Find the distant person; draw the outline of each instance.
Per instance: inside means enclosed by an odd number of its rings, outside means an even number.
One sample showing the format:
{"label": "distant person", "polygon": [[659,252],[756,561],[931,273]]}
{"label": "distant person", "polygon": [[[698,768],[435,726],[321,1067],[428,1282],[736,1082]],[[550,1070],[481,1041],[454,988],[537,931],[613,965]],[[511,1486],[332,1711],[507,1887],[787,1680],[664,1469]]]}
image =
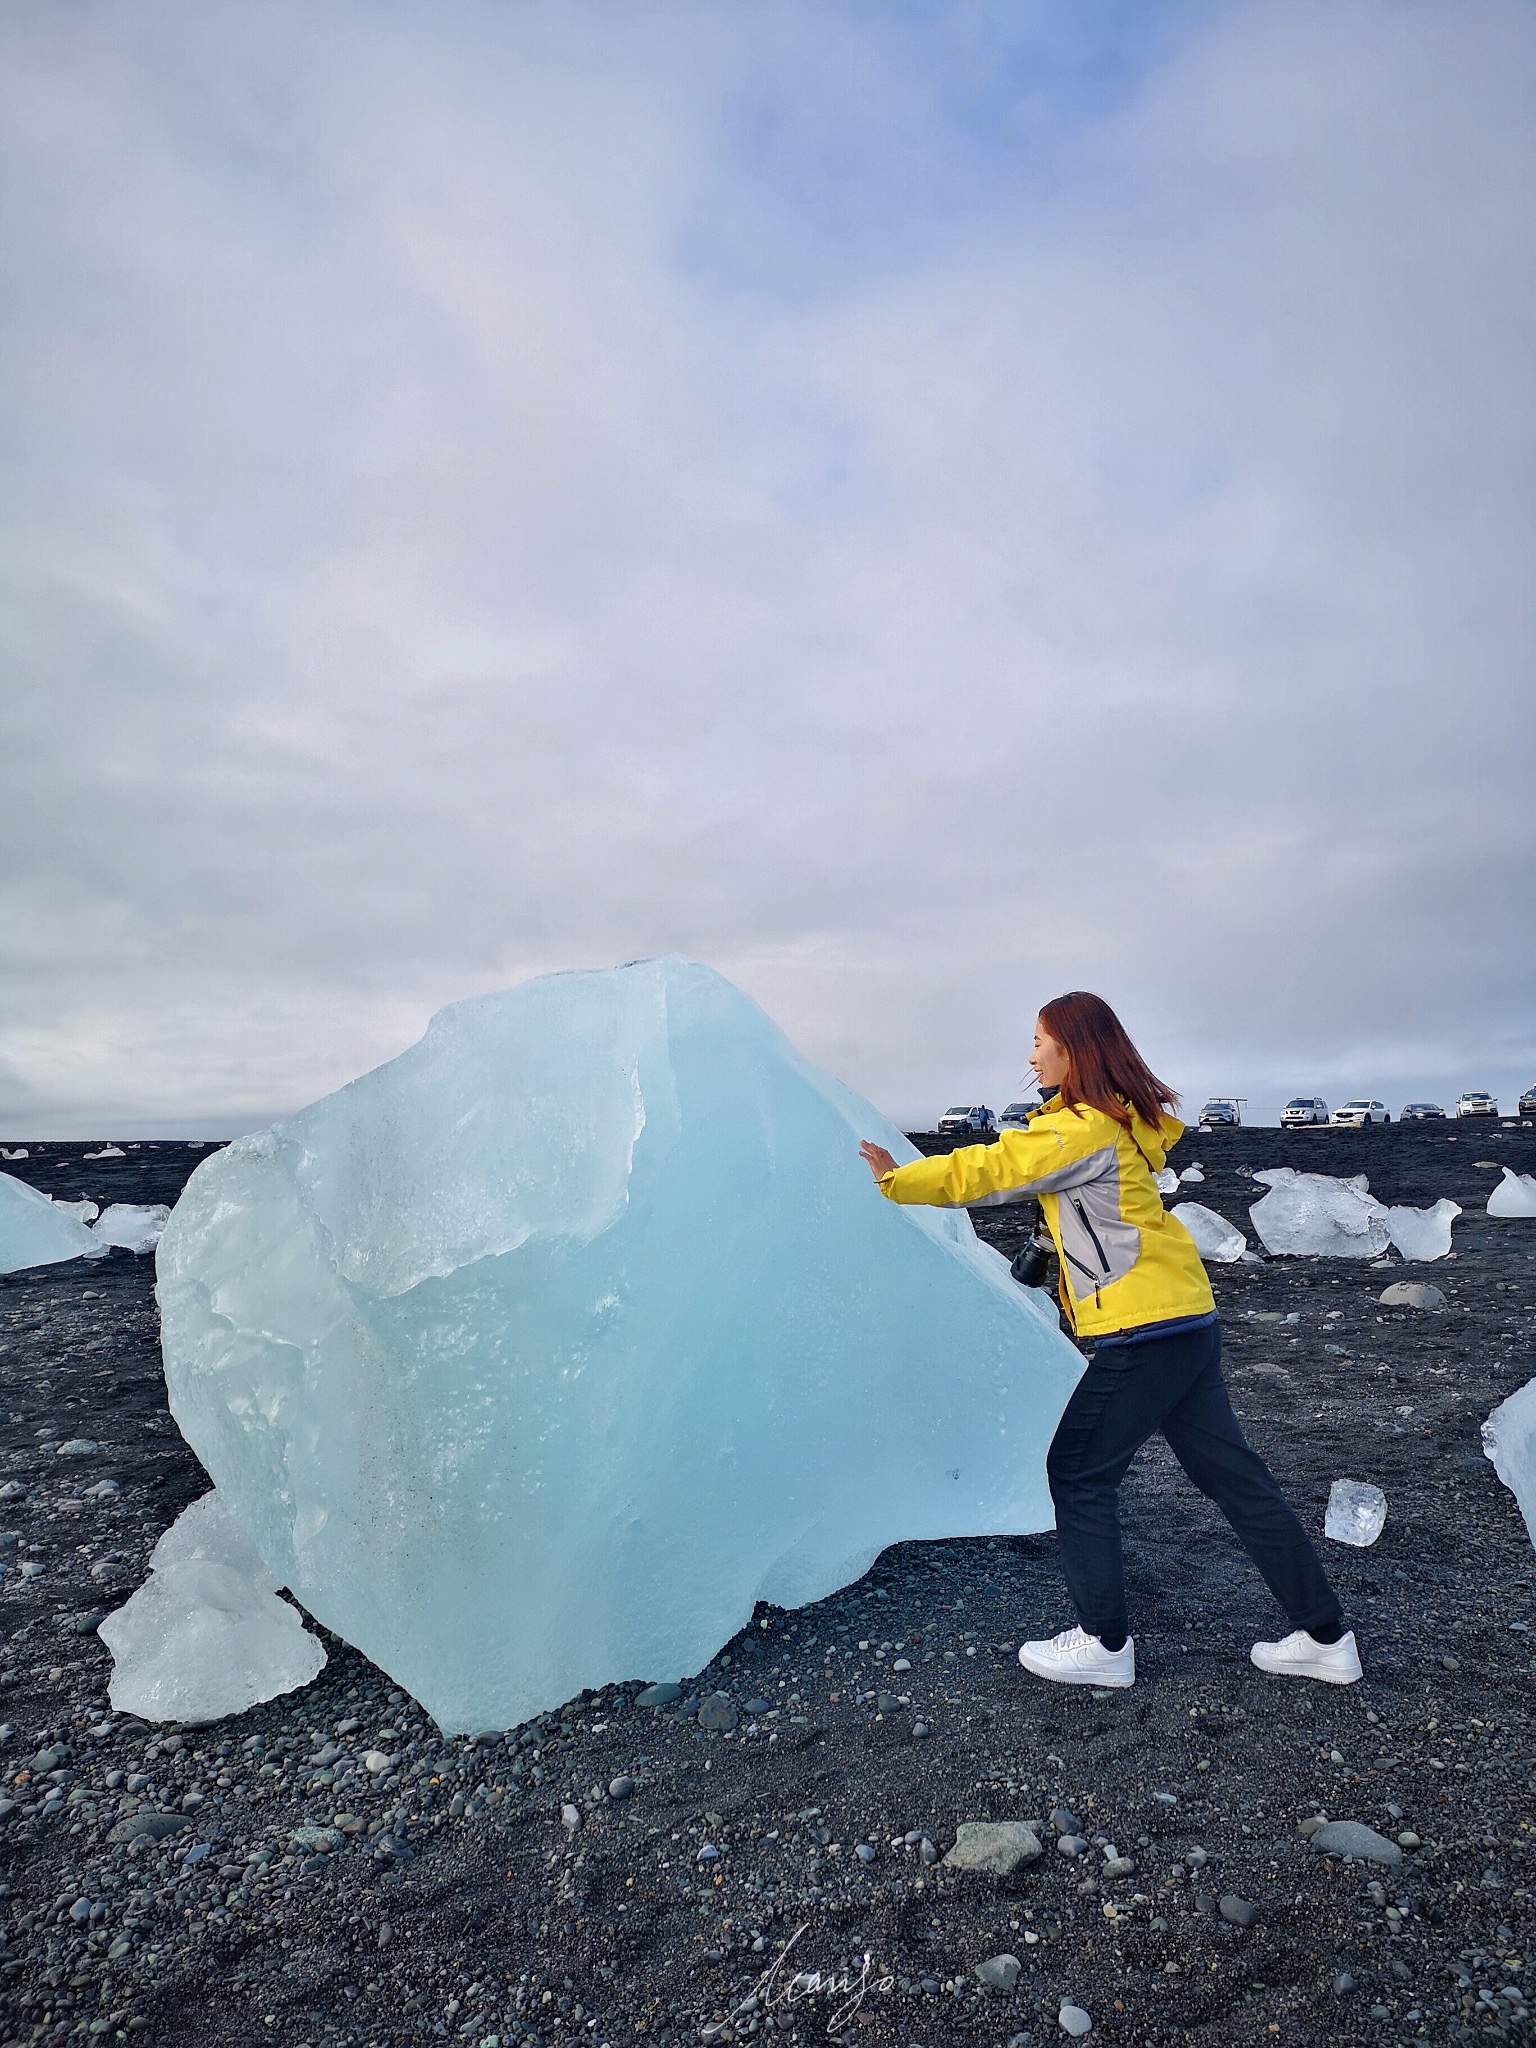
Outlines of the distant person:
{"label": "distant person", "polygon": [[1128,1688],[1135,1678],[1123,1569],[1117,1490],[1134,1457],[1154,1431],[1161,1431],[1188,1476],[1224,1513],[1293,1626],[1284,1640],[1253,1644],[1251,1660],[1264,1671],[1348,1684],[1362,1676],[1356,1642],[1314,1548],[1264,1463],[1246,1442],[1222,1380],[1220,1323],[1210,1284],[1190,1234],[1164,1210],[1154,1177],[1185,1127],[1169,1114],[1178,1098],[1150,1072],[1108,1004],[1094,994],[1072,991],[1039,1012],[1031,1061],[1044,1103],[1024,1129],[1006,1129],[997,1141],[898,1166],[887,1150],[866,1141],[860,1150],[887,1198],[908,1205],[961,1205],[1002,1189],[1037,1197],[1059,1256],[1061,1307],[1076,1338],[1094,1340],[1090,1361],[1066,1407],[1046,1459],[1064,1574],[1080,1622],[1052,1639],[1023,1643],[1018,1656],[1027,1670],[1057,1682]]}

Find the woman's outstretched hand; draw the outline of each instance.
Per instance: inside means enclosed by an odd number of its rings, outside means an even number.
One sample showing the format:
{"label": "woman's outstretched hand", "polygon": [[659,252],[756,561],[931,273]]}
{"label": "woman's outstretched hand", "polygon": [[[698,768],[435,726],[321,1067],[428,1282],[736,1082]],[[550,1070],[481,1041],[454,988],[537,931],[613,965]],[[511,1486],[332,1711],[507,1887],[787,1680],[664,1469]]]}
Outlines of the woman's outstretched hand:
{"label": "woman's outstretched hand", "polygon": [[869,1166],[872,1173],[877,1182],[886,1174],[895,1170],[898,1164],[888,1150],[866,1140],[861,1143],[860,1155]]}

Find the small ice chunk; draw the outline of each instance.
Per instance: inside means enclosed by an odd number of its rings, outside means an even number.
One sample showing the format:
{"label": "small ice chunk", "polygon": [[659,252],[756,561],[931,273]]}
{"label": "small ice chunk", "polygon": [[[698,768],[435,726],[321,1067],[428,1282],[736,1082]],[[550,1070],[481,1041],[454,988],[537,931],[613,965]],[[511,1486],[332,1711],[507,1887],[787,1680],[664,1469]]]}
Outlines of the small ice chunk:
{"label": "small ice chunk", "polygon": [[1250,1208],[1250,1217],[1265,1249],[1272,1254],[1377,1258],[1386,1250],[1390,1236],[1387,1208],[1370,1196],[1368,1180],[1364,1174],[1346,1179],[1281,1167],[1255,1171],[1254,1180],[1268,1185],[1270,1192]]}
{"label": "small ice chunk", "polygon": [[170,1208],[164,1204],[146,1205],[116,1204],[109,1206],[94,1227],[95,1234],[103,1244],[127,1249],[136,1253],[147,1253],[156,1247],[170,1216]]}
{"label": "small ice chunk", "polygon": [[1184,1184],[1190,1184],[1203,1183],[1205,1176],[1202,1167],[1198,1164],[1192,1164],[1178,1175],[1178,1180]]}
{"label": "small ice chunk", "polygon": [[325,1648],[305,1627],[296,1609],[278,1597],[277,1583],[212,1489],[184,1510],[151,1553],[149,1579],[127,1602],[101,1623],[98,1632],[115,1659],[108,1695],[114,1709],[150,1721],[210,1722],[306,1686],[327,1663]]}
{"label": "small ice chunk", "polygon": [[1348,1479],[1337,1479],[1332,1484],[1326,1512],[1324,1534],[1332,1540],[1356,1547],[1371,1547],[1380,1536],[1386,1517],[1387,1503],[1384,1491],[1371,1484]]}
{"label": "small ice chunk", "polygon": [[1507,1166],[1503,1168],[1503,1179],[1493,1191],[1487,1203],[1487,1212],[1490,1216],[1507,1219],[1536,1218],[1536,1177],[1517,1173]]}
{"label": "small ice chunk", "polygon": [[1428,1209],[1400,1206],[1390,1207],[1387,1212],[1391,1242],[1405,1259],[1413,1261],[1432,1261],[1446,1256],[1451,1248],[1453,1219],[1462,1213],[1460,1205],[1448,1199],[1442,1199]]}
{"label": "small ice chunk", "polygon": [[1187,1229],[1203,1259],[1225,1264],[1240,1261],[1246,1249],[1246,1240],[1240,1230],[1216,1212],[1197,1203],[1187,1202],[1175,1205],[1169,1213]]}
{"label": "small ice chunk", "polygon": [[1155,1182],[1160,1192],[1166,1194],[1176,1191],[1179,1185],[1180,1177],[1176,1171],[1170,1168],[1165,1168],[1155,1174]]}
{"label": "small ice chunk", "polygon": [[97,1160],[109,1158],[120,1158],[125,1156],[123,1149],[109,1142],[106,1146],[95,1152],[82,1155],[85,1160]]}
{"label": "small ice chunk", "polygon": [[6,1149],[0,1146],[0,1159],[10,1162],[18,1162],[26,1160],[29,1156],[28,1148]]}
{"label": "small ice chunk", "polygon": [[0,1272],[11,1272],[101,1254],[104,1248],[84,1223],[68,1211],[73,1205],[56,1204],[46,1195],[12,1176],[0,1174]]}
{"label": "small ice chunk", "polygon": [[71,1216],[83,1224],[89,1225],[99,1214],[99,1205],[87,1199],[71,1202],[61,1201],[53,1197],[48,1197],[52,1202],[54,1207],[59,1213]]}
{"label": "small ice chunk", "polygon": [[1490,1459],[1499,1478],[1515,1494],[1532,1540],[1536,1545],[1536,1379],[1532,1379],[1498,1406],[1481,1426],[1483,1453]]}

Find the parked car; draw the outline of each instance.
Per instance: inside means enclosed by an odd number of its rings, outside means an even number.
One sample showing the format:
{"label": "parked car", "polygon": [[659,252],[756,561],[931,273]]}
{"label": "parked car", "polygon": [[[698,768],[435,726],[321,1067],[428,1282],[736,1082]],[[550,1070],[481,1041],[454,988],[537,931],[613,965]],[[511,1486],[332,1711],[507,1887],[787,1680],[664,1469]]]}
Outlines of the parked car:
{"label": "parked car", "polygon": [[1210,1128],[1218,1126],[1237,1126],[1241,1124],[1241,1098],[1210,1098],[1199,1112],[1198,1123],[1201,1128]]}
{"label": "parked car", "polygon": [[1011,1103],[1005,1107],[998,1120],[1000,1129],[1015,1128],[1023,1128],[1031,1115],[1039,1110],[1041,1105],[1038,1099],[1030,1099]]}
{"label": "parked car", "polygon": [[1531,1088],[1521,1094],[1519,1100],[1518,1113],[1521,1117],[1528,1116],[1536,1116],[1536,1083]]}
{"label": "parked car", "polygon": [[1329,1119],[1329,1107],[1321,1097],[1298,1097],[1292,1099],[1281,1111],[1280,1120],[1282,1127],[1328,1124]]}
{"label": "parked car", "polygon": [[1381,1100],[1358,1098],[1347,1102],[1334,1112],[1332,1121],[1335,1125],[1362,1127],[1372,1123],[1390,1123],[1390,1116]]}
{"label": "parked car", "polygon": [[946,1111],[937,1123],[936,1132],[943,1135],[991,1136],[995,1129],[995,1120],[991,1111],[985,1106],[956,1106]]}
{"label": "parked car", "polygon": [[1417,1102],[1405,1104],[1400,1112],[1400,1121],[1444,1120],[1445,1113],[1441,1105],[1433,1102]]}
{"label": "parked car", "polygon": [[1497,1118],[1499,1114],[1497,1097],[1485,1091],[1466,1091],[1459,1096],[1455,1113],[1458,1118],[1479,1116]]}

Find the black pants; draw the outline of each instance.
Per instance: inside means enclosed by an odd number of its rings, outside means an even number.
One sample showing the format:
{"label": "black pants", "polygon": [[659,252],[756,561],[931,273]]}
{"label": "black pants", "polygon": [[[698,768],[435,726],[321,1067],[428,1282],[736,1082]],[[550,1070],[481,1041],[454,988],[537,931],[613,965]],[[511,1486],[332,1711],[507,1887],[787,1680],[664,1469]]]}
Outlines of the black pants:
{"label": "black pants", "polygon": [[1194,1484],[1220,1507],[1295,1629],[1329,1628],[1342,1620],[1340,1605],[1311,1543],[1262,1459],[1248,1446],[1231,1406],[1220,1368],[1220,1325],[1216,1323],[1160,1338],[1100,1349],[1093,1357],[1067,1405],[1047,1456],[1047,1473],[1055,1508],[1064,1575],[1081,1624],[1092,1636],[1123,1634],[1128,1624],[1117,1489],[1139,1448],[1159,1429]]}

